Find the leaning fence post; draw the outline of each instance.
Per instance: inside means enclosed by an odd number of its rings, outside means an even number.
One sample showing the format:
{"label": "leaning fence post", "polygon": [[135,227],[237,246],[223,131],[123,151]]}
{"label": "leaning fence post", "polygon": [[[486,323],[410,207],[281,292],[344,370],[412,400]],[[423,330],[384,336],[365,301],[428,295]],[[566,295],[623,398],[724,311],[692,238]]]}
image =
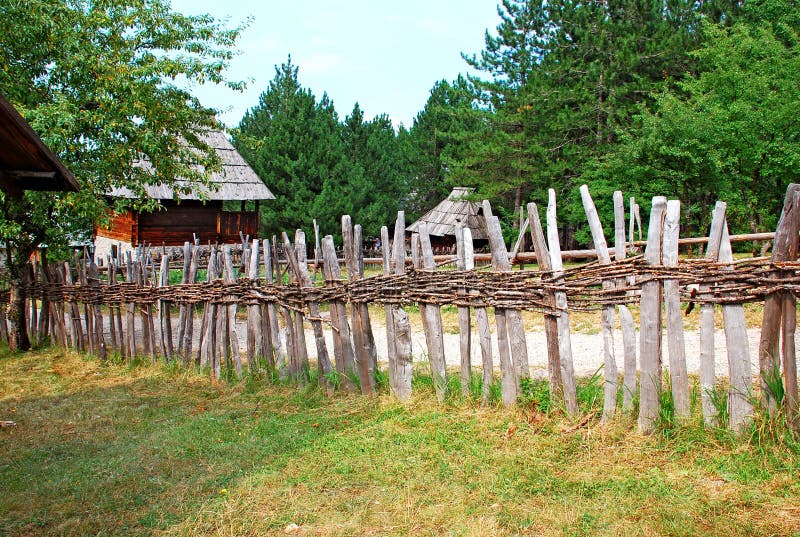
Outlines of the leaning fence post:
{"label": "leaning fence post", "polygon": [[[351,313],[353,338],[361,391],[365,394],[374,393],[376,355],[373,341],[371,341],[371,327],[369,321],[369,315],[365,304],[351,303]],[[349,282],[358,281],[361,276],[356,250],[361,248],[361,242],[360,237],[356,240],[350,215],[342,215],[341,220],[344,253]],[[370,334],[366,333],[368,325],[370,329]]]}
{"label": "leaning fence post", "polygon": [[[352,342],[352,335],[347,316],[345,303],[340,299],[330,300],[330,316],[334,329],[333,333],[334,345],[335,367],[337,372],[346,391],[352,392],[355,388],[354,380],[357,376],[355,361],[355,353]],[[332,284],[341,282],[341,273],[332,235],[326,235],[322,241],[323,269],[326,281]]]}
{"label": "leaning fence post", "polygon": [[[779,344],[783,306],[783,292],[774,292],[765,299],[759,350],[761,400],[771,414],[775,410],[776,396],[769,385],[781,382],[779,354]],[[790,253],[792,249],[792,245],[797,239],[798,230],[795,221],[795,212],[800,209],[794,202],[796,194],[800,191],[800,184],[793,183],[788,186],[783,208],[775,234],[771,259],[772,263],[790,261]],[[775,272],[770,278],[774,280],[779,279],[779,273]]]}
{"label": "leaning fence post", "polygon": [[[753,384],[749,348],[743,304],[723,304],[723,312],[729,368],[729,388],[728,405],[729,427],[736,432],[741,432],[751,419],[753,408],[751,402]],[[732,263],[733,259],[727,224],[726,222],[723,226],[719,256],[720,263]],[[727,270],[734,270],[731,265]]]}
{"label": "leaning fence post", "polygon": [[[640,432],[649,433],[653,430],[659,409],[661,388],[661,350],[662,318],[661,309],[662,287],[658,278],[643,282],[640,301],[640,352],[641,364],[640,403],[638,425]],[[661,266],[662,235],[666,204],[666,198],[662,196],[655,196],[652,202],[646,247],[644,257],[645,263],[650,266]]]}
{"label": "leaning fence post", "polygon": [[[614,306],[610,304],[603,307],[601,326],[603,337],[605,380],[603,413],[602,420],[606,421],[614,417],[618,387],[618,374],[614,351],[613,329],[614,325]],[[584,208],[589,224],[599,263],[607,266],[611,261],[602,225],[587,185],[581,185],[580,192]],[[613,289],[615,283],[610,280],[603,280],[602,289]]]}
{"label": "leaning fence post", "polygon": [[[522,320],[519,310],[511,309],[502,309],[502,315],[497,316],[498,307],[495,311],[498,324],[498,343],[501,348],[501,369],[502,367],[502,350],[503,344],[501,340],[504,330],[501,326],[505,326],[505,334],[510,351],[515,387],[514,400],[519,392],[521,379],[530,377],[526,337]],[[507,249],[503,239],[499,220],[492,214],[490,202],[484,199],[482,206],[487,227],[487,233],[492,256],[493,269],[498,272],[509,272],[512,268],[510,263]],[[504,396],[504,403],[508,404]]]}

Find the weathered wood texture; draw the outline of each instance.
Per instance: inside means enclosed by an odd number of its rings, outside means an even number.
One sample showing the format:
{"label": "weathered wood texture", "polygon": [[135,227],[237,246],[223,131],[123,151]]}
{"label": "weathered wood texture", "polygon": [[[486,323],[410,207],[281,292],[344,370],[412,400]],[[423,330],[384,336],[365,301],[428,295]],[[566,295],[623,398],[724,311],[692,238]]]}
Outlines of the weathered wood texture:
{"label": "weathered wood texture", "polygon": [[[601,322],[601,329],[603,337],[604,375],[605,379],[604,394],[603,421],[610,420],[615,414],[618,385],[618,374],[614,351],[614,340],[613,336],[614,322],[614,305],[603,307]],[[603,265],[611,264],[611,260],[604,233],[596,208],[589,192],[587,185],[581,185],[580,191],[584,208],[589,224],[599,263]],[[611,288],[615,287],[615,281],[606,280],[602,283],[604,288]]]}
{"label": "weathered wood texture", "polygon": [[[644,433],[652,433],[659,410],[659,397],[662,388],[661,377],[662,301],[662,285],[659,280],[643,282],[640,303],[640,365],[641,369],[640,392],[640,405],[638,421],[639,430]],[[666,205],[666,198],[657,195],[653,200],[648,231],[648,241],[644,256],[645,263],[652,266],[661,265],[663,227]]]}
{"label": "weathered wood texture", "polygon": [[[690,403],[689,384],[685,351],[684,333],[678,281],[674,279],[664,280],[664,297],[666,316],[670,377],[675,417],[679,420],[689,419],[690,411]],[[666,208],[664,224],[663,249],[663,263],[665,267],[678,267],[678,247],[680,211],[680,202],[676,200],[668,200]]]}

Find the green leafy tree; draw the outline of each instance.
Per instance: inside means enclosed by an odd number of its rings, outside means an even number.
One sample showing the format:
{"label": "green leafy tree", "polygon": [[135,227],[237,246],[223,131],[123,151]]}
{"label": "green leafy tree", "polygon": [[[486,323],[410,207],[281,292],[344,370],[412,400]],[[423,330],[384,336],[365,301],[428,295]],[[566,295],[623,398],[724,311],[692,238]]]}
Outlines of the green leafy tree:
{"label": "green leafy tree", "polygon": [[[11,251],[10,273],[12,288],[21,289],[27,260],[38,245],[45,242],[51,251],[64,248],[70,239],[80,236],[105,217],[108,208],[103,195],[112,187],[127,187],[141,196],[131,204],[152,209],[156,202],[144,196],[146,183],[174,184],[177,178],[187,178],[186,190],[206,183],[211,172],[219,166],[218,159],[202,139],[202,130],[219,127],[214,110],[204,106],[183,87],[188,84],[221,83],[238,89],[242,84],[227,81],[224,72],[242,27],[227,29],[208,15],[186,16],[172,11],[166,0],[6,0],[0,4],[0,89],[77,177],[82,191],[66,195],[28,192],[19,200],[0,194],[0,238]],[[17,295],[9,316],[12,326],[12,346],[21,350],[30,347],[25,328],[25,313]],[[133,165],[142,156],[154,165],[148,170]]]}
{"label": "green leafy tree", "polygon": [[702,71],[680,83],[679,91],[659,93],[654,111],[642,110],[624,145],[605,160],[600,175],[619,178],[646,196],[658,192],[680,197],[684,201],[692,231],[705,232],[710,207],[716,198],[729,201],[729,220],[735,229],[759,231],[774,229],[787,185],[796,180],[800,162],[800,125],[797,120],[800,98],[797,74],[800,70],[800,34],[797,26],[779,22],[780,16],[769,21],[739,22],[730,27],[708,24],[702,27],[707,43],[695,53]]}
{"label": "green leafy tree", "polygon": [[[486,34],[485,48],[479,56],[465,57],[469,64],[488,75],[487,79],[474,78],[476,93],[486,111],[487,127],[479,148],[459,167],[477,180],[483,192],[505,202],[511,194],[516,213],[525,197],[544,200],[546,188],[556,188],[565,202],[560,213],[571,243],[574,236],[582,243],[589,237],[582,228],[585,219],[576,189],[587,178],[588,166],[620,144],[619,133],[627,128],[640,106],[653,106],[653,94],[675,86],[676,82],[694,71],[696,60],[687,54],[700,44],[699,21],[706,16],[729,22],[738,11],[737,3],[652,2],[637,0],[617,0],[602,2],[523,0],[504,0],[498,8],[500,22],[495,35]],[[609,184],[592,184],[603,200]],[[600,211],[610,214],[610,203],[599,203]]]}

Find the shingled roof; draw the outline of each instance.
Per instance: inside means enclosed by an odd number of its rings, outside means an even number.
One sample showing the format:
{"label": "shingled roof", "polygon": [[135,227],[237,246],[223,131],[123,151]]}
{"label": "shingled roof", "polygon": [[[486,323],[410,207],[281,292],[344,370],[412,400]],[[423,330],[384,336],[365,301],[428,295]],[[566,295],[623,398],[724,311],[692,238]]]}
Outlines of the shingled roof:
{"label": "shingled roof", "polygon": [[[204,140],[216,151],[222,162],[222,169],[212,175],[211,182],[220,186],[216,191],[205,189],[179,194],[179,199],[186,200],[195,200],[202,199],[200,193],[205,191],[204,199],[218,201],[260,200],[275,199],[275,197],[255,172],[245,161],[223,133],[218,131],[211,131],[205,135]],[[173,188],[163,185],[148,185],[146,189],[148,194],[151,198],[165,200],[174,198]],[[135,198],[135,194],[127,188],[114,188],[108,195],[114,197]],[[140,167],[151,168],[149,161],[140,161]],[[178,180],[177,184],[186,184],[185,181]]]}
{"label": "shingled roof", "polygon": [[463,198],[473,193],[474,189],[463,187],[455,187],[449,196],[415,222],[406,228],[406,231],[417,232],[421,222],[426,222],[429,234],[435,236],[455,236],[455,226],[459,221],[471,230],[473,238],[477,240],[487,239],[486,225],[478,203],[467,200]]}
{"label": "shingled roof", "polygon": [[2,94],[0,94],[0,188],[13,195],[21,195],[22,190],[67,191],[76,191],[80,188],[73,175],[43,142],[37,134]]}

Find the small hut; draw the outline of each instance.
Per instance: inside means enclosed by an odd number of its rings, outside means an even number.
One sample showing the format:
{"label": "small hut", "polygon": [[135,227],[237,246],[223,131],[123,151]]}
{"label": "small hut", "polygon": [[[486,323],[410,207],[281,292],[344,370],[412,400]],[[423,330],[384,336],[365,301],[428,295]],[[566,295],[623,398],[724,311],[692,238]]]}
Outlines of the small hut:
{"label": "small hut", "polygon": [[[222,162],[222,169],[210,178],[219,188],[206,191],[204,202],[200,191],[193,191],[187,194],[181,193],[177,202],[174,197],[172,188],[162,185],[149,185],[146,192],[151,198],[158,199],[163,209],[152,213],[131,211],[113,214],[107,228],[96,227],[95,240],[96,255],[104,257],[120,246],[122,251],[144,244],[175,246],[181,245],[197,236],[203,244],[208,242],[222,244],[239,242],[241,233],[256,238],[259,227],[259,201],[275,198],[260,178],[221,132],[210,132],[205,140],[218,154]],[[110,197],[134,198],[133,192],[125,188],[115,188],[110,193]],[[246,202],[254,202],[247,211]],[[150,166],[144,161],[142,166]]]}
{"label": "small hut", "polygon": [[0,93],[0,188],[10,196],[21,197],[23,190],[48,191],[76,191],[80,188],[73,175],[43,142],[37,134],[11,104]]}
{"label": "small hut", "polygon": [[406,228],[407,233],[418,232],[421,222],[427,223],[428,231],[431,237],[432,247],[438,252],[453,249],[456,243],[455,234],[456,224],[462,223],[471,230],[472,235],[477,247],[488,241],[487,231],[480,204],[470,201],[466,197],[473,193],[475,189],[463,187],[455,187],[445,200],[426,213],[422,217]]}

